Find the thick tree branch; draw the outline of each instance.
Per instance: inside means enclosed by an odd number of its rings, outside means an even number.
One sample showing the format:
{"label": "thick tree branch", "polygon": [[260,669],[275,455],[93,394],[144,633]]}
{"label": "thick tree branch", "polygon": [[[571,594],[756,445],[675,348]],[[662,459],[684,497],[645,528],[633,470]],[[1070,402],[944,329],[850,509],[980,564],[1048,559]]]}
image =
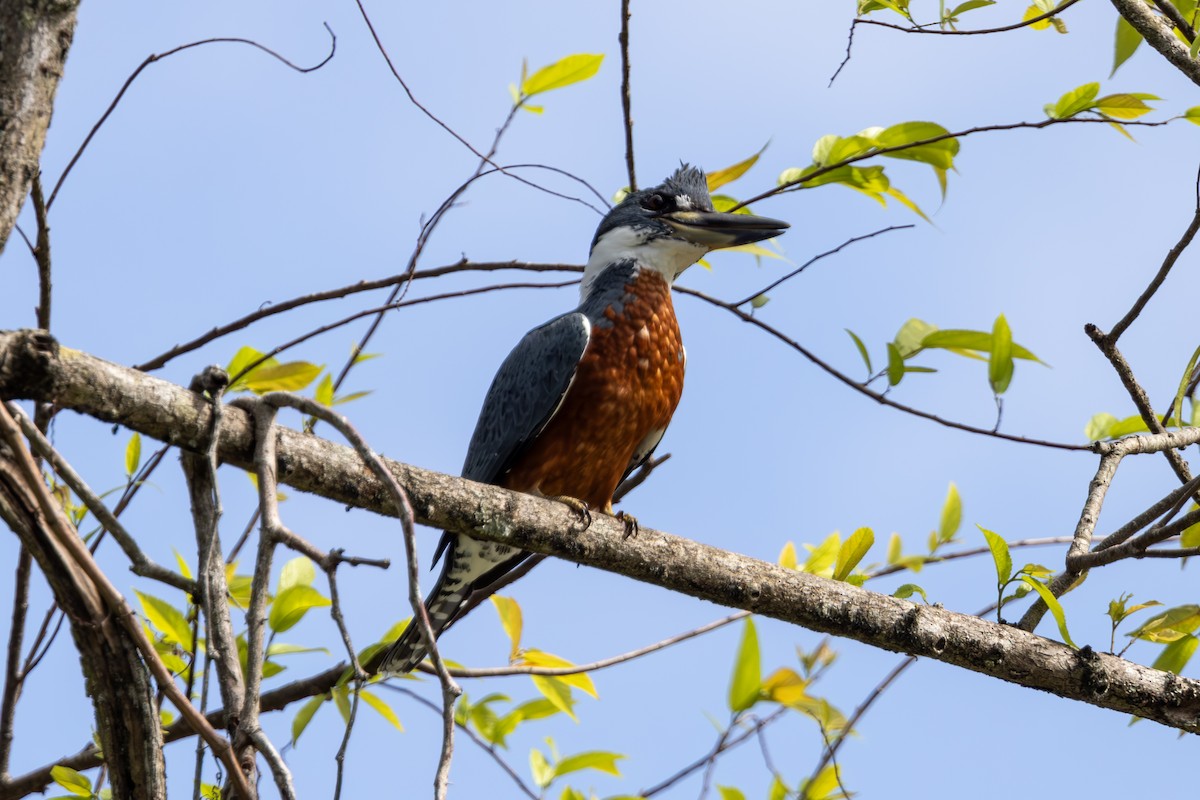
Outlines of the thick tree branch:
{"label": "thick tree branch", "polygon": [[1178,39],[1174,33],[1172,23],[1153,11],[1143,0],[1112,0],[1113,5],[1135,30],[1141,33],[1147,43],[1157,51],[1182,73],[1200,86],[1200,61],[1193,60],[1190,55],[1188,46]]}
{"label": "thick tree branch", "polygon": [[[560,557],[704,599],[894,651],[928,657],[1014,683],[1148,719],[1189,732],[1200,732],[1200,682],[1085,649],[1080,651],[1027,632],[936,607],[922,606],[648,529],[627,540],[621,522],[599,515],[585,532],[577,532],[572,511],[556,503],[394,462],[385,463],[409,496],[418,522],[466,535]],[[55,344],[49,336],[35,332],[0,333],[0,395],[55,403],[190,449],[203,448],[211,411],[203,399],[178,386]],[[287,429],[278,430],[279,480],[295,488],[382,514],[395,513],[389,489],[364,467],[355,450]],[[226,408],[218,451],[224,461],[247,469],[253,462],[254,440],[251,420],[241,409]]]}
{"label": "thick tree branch", "polygon": [[31,181],[36,174],[51,115],[54,96],[73,37],[78,3],[70,0],[14,0],[0,3],[0,121],[0,204],[0,254],[15,223]]}

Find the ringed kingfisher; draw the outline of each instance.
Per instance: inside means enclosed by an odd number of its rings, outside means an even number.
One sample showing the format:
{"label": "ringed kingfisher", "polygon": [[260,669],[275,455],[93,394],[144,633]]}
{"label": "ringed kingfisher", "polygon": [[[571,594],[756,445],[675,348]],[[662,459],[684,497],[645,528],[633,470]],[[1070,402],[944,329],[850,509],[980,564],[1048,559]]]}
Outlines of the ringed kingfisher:
{"label": "ringed kingfisher", "polygon": [[[711,250],[756,242],[783,233],[788,223],[745,213],[714,212],[703,171],[685,164],[658,186],[630,193],[600,221],[582,279],[579,307],[529,331],[503,362],[486,395],[461,473],[464,478],[564,501],[588,519],[588,507],[613,515],[613,494],[624,477],[648,460],[663,436],[681,397],[686,357],[671,299],[671,285],[680,274]],[[444,555],[442,573],[425,602],[435,636],[447,627],[472,594],[517,566],[529,553],[508,546],[445,533],[433,561]],[[382,658],[380,671],[391,675],[411,671],[427,654],[416,624],[410,624]],[[636,532],[636,520],[621,513],[628,534]]]}

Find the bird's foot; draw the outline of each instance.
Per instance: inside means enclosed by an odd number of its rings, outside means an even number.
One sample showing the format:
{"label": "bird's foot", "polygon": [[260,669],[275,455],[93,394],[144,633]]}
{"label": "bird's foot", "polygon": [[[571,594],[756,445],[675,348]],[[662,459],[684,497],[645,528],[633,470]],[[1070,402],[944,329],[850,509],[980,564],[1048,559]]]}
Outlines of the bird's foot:
{"label": "bird's foot", "polygon": [[562,495],[548,498],[566,505],[575,514],[583,525],[583,529],[586,530],[590,527],[592,520],[590,507],[587,502],[581,500],[570,496]]}
{"label": "bird's foot", "polygon": [[623,539],[627,539],[637,536],[640,530],[640,526],[636,517],[624,511],[620,511],[613,515],[623,523],[624,529]]}

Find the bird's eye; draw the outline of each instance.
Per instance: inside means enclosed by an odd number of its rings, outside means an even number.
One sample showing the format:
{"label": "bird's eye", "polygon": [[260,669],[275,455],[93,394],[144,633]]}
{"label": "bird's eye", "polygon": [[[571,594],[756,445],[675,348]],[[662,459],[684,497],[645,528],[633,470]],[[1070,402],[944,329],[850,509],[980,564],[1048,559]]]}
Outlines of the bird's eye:
{"label": "bird's eye", "polygon": [[641,204],[644,209],[652,211],[662,211],[667,205],[666,200],[660,193],[655,193],[649,195],[643,199]]}

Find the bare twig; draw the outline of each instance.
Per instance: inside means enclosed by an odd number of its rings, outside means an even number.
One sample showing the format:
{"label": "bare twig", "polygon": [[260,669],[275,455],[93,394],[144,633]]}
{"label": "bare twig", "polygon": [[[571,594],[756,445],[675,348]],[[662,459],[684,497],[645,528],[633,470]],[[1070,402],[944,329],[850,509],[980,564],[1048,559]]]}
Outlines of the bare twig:
{"label": "bare twig", "polygon": [[942,418],[936,415],[894,401],[884,395],[875,392],[836,369],[818,357],[806,348],[777,329],[763,322],[757,317],[744,311],[732,304],[687,287],[674,286],[675,291],[698,299],[728,311],[743,321],[761,329],[797,352],[812,363],[848,387],[871,398],[881,404],[936,423],[948,427],[994,438],[1055,449],[1075,451],[1090,451],[1091,446],[1055,442],[1007,434]]}
{"label": "bare twig", "polygon": [[94,137],[114,111],[128,89],[144,70],[152,64],[183,51],[209,44],[222,43],[245,44],[264,52],[299,73],[308,73],[320,69],[332,59],[336,50],[336,36],[326,23],[325,27],[331,38],[330,50],[323,60],[311,67],[301,67],[275,51],[253,40],[236,37],[216,37],[189,43],[179,46],[160,54],[152,54],[145,59],[126,80],[106,110],[92,128],[63,171],[53,189],[45,208],[50,209],[63,183]]}
{"label": "bare twig", "polygon": [[0,785],[9,781],[9,763],[14,735],[15,713],[26,675],[20,670],[20,655],[28,612],[29,589],[32,558],[27,548],[22,545],[19,549],[14,579],[13,605],[6,659],[3,699],[0,703]]}
{"label": "bare twig", "polygon": [[618,38],[622,64],[621,99],[625,145],[625,155],[629,192],[636,192],[638,188],[635,167],[633,137],[633,122],[631,114],[631,99],[629,43],[630,0],[621,0],[621,29]]}
{"label": "bare twig", "polygon": [[569,271],[582,272],[583,266],[562,264],[532,264],[518,261],[475,263],[464,259],[456,263],[440,267],[421,270],[372,281],[365,281],[264,306],[251,313],[224,325],[214,328],[206,333],[133,367],[143,371],[152,371],[160,368],[176,357],[195,350],[221,337],[245,328],[258,321],[309,304],[347,297],[353,294],[394,286],[405,282],[431,278],[463,271],[489,272],[510,269],[538,272]]}
{"label": "bare twig", "polygon": [[863,235],[852,237],[836,247],[816,255],[794,270],[741,300],[730,304],[734,306],[743,306],[758,297],[799,275],[811,265],[825,258],[836,254],[852,244],[894,231],[915,228],[911,223],[903,225],[894,225]]}
{"label": "bare twig", "polygon": [[58,475],[96,517],[100,524],[113,535],[131,562],[131,570],[137,575],[159,581],[189,593],[196,593],[196,584],[183,576],[156,563],[145,554],[138,545],[136,540],[83,479],[50,443],[18,405],[8,402],[7,407],[36,453],[47,461]]}
{"label": "bare twig", "polygon": [[31,184],[31,196],[37,224],[37,245],[32,249],[38,268],[39,290],[39,302],[36,313],[37,326],[44,330],[50,330],[52,283],[49,225],[47,219],[47,204],[44,197],[40,171],[34,175]]}
{"label": "bare twig", "polygon": [[953,30],[937,29],[924,25],[903,26],[866,18],[859,18],[855,20],[855,24],[872,25],[896,30],[907,33],[954,36],[985,35],[1008,32],[1021,29],[1055,17],[1080,0],[1067,0],[1055,8],[1040,15],[1009,25],[986,29],[964,30]]}
{"label": "bare twig", "polygon": [[[1189,225],[1177,243],[1171,248],[1155,276],[1122,319],[1115,324],[1106,340],[1114,345],[1123,333],[1137,318],[1150,300],[1161,286],[1179,257],[1190,244],[1200,228],[1200,204],[1198,204],[1196,211]],[[1163,4],[1173,8],[1168,2]]]}
{"label": "bare twig", "polygon": [[[449,671],[454,677],[471,678],[522,675],[563,676],[595,671],[636,659],[710,632],[747,617],[750,612],[741,611],[647,646],[615,656],[588,663],[566,667],[513,666],[490,668],[454,668]],[[430,671],[423,663],[419,668],[423,671]]]}
{"label": "bare twig", "polygon": [[750,727],[735,735],[727,735],[728,731],[721,734],[717,745],[704,755],[653,786],[639,791],[636,796],[643,798],[649,798],[664,791],[709,764],[712,759],[756,736],[759,731],[782,718],[787,709],[781,707],[767,716],[754,721]]}
{"label": "bare twig", "polygon": [[[524,781],[514,768],[505,761],[495,747],[483,740],[468,725],[455,723],[462,732],[493,759],[497,764],[512,780],[523,793],[532,800],[540,800],[540,796]],[[390,683],[378,684],[384,689],[404,695],[437,714],[442,714],[442,709],[435,704],[408,688]]]}

